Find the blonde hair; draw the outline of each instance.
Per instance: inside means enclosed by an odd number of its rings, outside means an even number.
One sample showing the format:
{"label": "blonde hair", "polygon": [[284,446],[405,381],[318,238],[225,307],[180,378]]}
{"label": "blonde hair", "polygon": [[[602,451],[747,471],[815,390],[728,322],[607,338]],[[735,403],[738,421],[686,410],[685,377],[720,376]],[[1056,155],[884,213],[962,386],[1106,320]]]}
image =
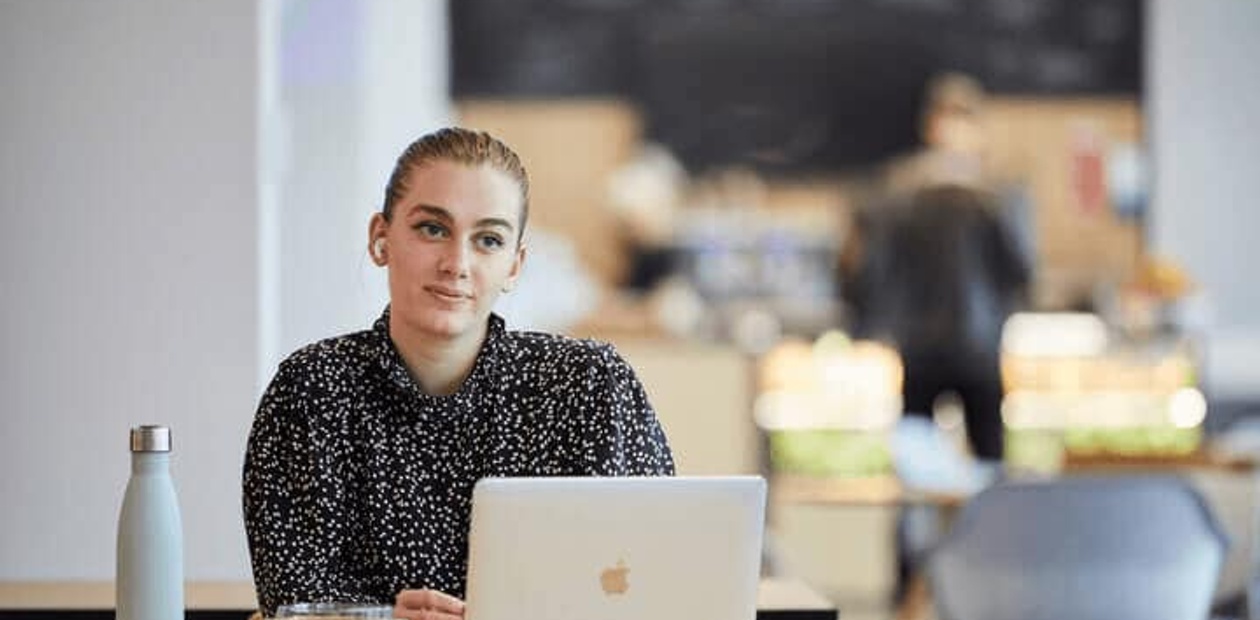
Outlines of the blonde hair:
{"label": "blonde hair", "polygon": [[382,213],[386,220],[390,219],[395,205],[409,189],[408,183],[409,173],[413,170],[433,161],[448,161],[470,166],[486,165],[506,174],[518,182],[521,193],[521,211],[519,219],[520,232],[523,233],[528,216],[529,204],[529,182],[527,173],[518,155],[503,142],[486,132],[457,127],[447,127],[422,136],[410,144],[399,157],[386,187]]}

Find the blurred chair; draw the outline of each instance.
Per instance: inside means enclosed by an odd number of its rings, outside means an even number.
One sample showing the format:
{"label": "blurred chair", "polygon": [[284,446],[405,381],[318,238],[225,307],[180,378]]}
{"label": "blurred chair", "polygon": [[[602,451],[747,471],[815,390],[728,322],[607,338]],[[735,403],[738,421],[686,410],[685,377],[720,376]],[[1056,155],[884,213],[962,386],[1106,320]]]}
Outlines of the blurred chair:
{"label": "blurred chair", "polygon": [[928,577],[940,620],[1091,620],[1183,620],[1208,617],[1213,593],[1228,546],[1227,538],[1197,492],[1186,483],[1171,477],[1079,477],[1046,482],[996,485],[979,493],[964,507],[954,527],[928,561]]}

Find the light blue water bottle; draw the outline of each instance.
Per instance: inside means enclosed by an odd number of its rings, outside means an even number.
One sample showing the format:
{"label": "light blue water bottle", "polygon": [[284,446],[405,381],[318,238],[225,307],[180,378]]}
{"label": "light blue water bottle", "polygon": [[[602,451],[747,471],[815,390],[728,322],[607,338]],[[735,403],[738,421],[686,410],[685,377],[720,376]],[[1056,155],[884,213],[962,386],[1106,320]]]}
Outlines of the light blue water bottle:
{"label": "light blue water bottle", "polygon": [[182,620],[184,616],[184,598],[182,528],[177,498],[169,467],[171,444],[170,429],[162,426],[141,426],[130,431],[131,473],[120,511],[117,540],[116,589],[116,620]]}

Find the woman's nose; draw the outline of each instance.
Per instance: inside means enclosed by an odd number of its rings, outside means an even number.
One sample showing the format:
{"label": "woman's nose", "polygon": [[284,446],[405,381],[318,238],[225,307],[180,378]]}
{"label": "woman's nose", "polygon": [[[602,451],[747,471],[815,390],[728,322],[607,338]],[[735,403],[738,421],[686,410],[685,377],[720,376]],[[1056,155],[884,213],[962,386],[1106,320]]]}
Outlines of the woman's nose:
{"label": "woman's nose", "polygon": [[469,272],[470,250],[465,244],[457,242],[452,242],[447,245],[440,259],[439,265],[439,269],[442,273],[462,278],[467,276]]}

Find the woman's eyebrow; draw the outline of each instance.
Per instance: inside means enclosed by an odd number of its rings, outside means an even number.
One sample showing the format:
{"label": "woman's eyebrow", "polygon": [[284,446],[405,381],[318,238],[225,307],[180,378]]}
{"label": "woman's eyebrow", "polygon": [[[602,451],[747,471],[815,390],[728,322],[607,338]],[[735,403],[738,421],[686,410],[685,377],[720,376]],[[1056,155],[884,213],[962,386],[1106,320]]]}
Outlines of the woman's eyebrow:
{"label": "woman's eyebrow", "polygon": [[455,219],[449,211],[441,207],[424,203],[420,203],[412,206],[409,210],[409,214],[419,211],[426,213],[441,220],[451,222]]}
{"label": "woman's eyebrow", "polygon": [[510,232],[515,229],[510,221],[500,218],[491,217],[481,219],[476,222],[476,227],[494,227],[503,228]]}
{"label": "woman's eyebrow", "polygon": [[[453,223],[455,218],[451,212],[441,207],[424,203],[419,203],[411,207],[410,213],[421,212],[425,213],[446,223]],[[489,217],[478,220],[473,227],[482,228],[503,228],[510,232],[514,230],[514,226],[509,220],[496,217]]]}

